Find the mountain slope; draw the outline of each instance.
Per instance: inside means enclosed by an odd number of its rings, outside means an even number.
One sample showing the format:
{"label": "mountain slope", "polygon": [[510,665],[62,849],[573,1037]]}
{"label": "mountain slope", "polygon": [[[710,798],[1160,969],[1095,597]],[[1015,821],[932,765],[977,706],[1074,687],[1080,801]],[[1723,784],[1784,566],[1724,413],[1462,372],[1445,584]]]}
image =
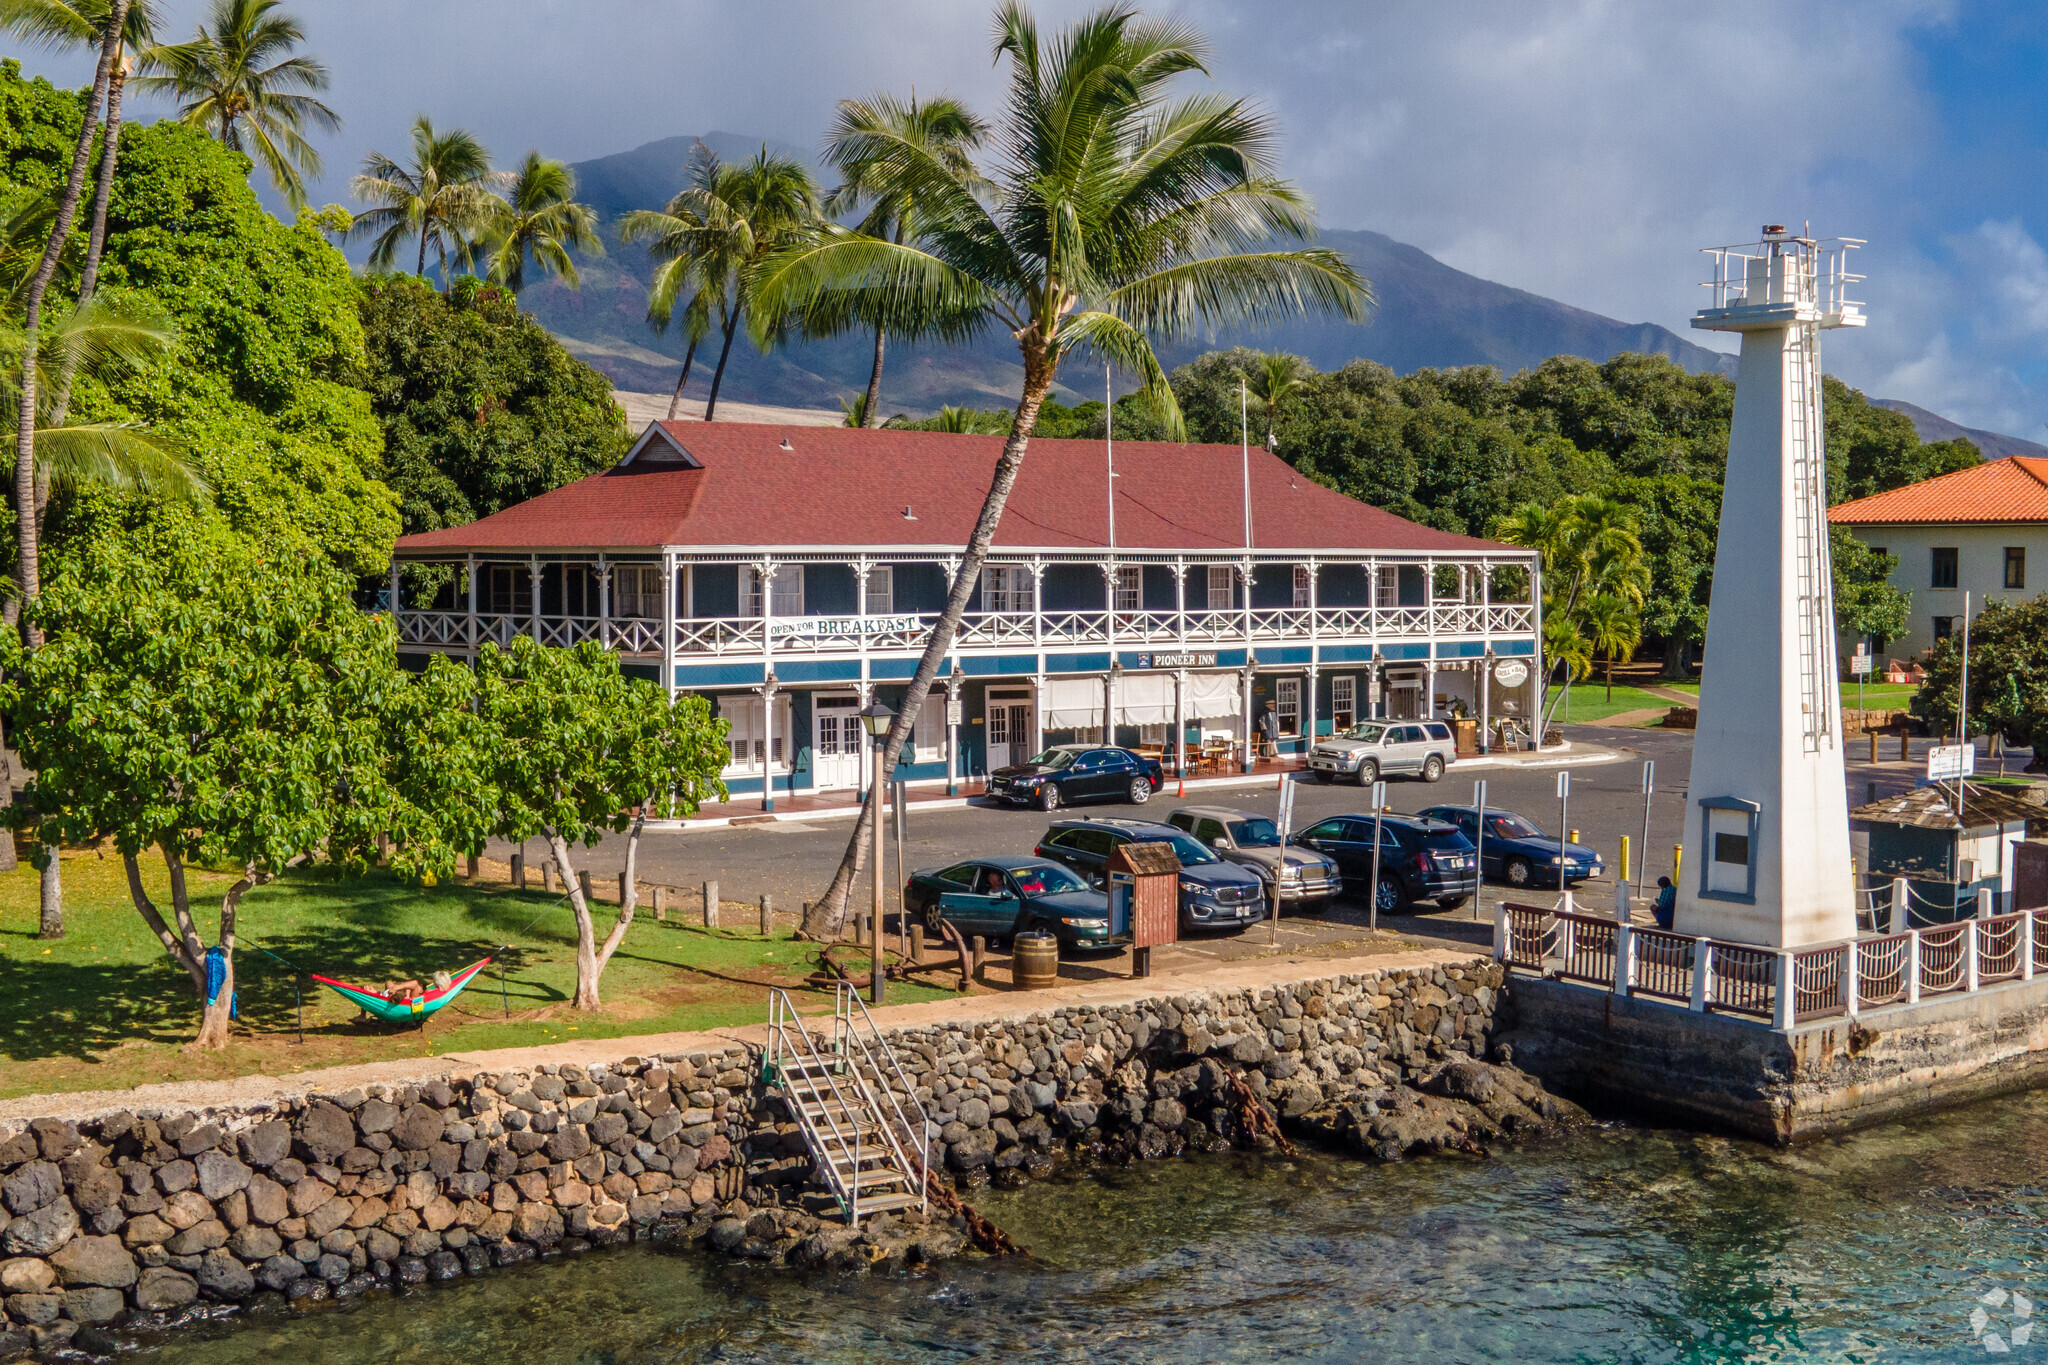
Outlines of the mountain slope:
{"label": "mountain slope", "polygon": [[1921,439],[1930,442],[1963,438],[1975,443],[1986,459],[1995,459],[2015,455],[2048,456],[2048,446],[2024,439],[1986,430],[1966,427],[1903,400],[1871,399],[1872,403],[1906,415],[1913,423]]}

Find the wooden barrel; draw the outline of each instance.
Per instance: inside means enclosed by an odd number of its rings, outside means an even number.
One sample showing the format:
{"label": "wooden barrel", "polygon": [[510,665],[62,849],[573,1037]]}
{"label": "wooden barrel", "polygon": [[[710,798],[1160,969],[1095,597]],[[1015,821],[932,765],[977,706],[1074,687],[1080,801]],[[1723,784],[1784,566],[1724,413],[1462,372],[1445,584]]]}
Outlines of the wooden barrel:
{"label": "wooden barrel", "polygon": [[1056,984],[1058,967],[1058,939],[1050,934],[1039,932],[1020,935],[1013,941],[1013,985],[1018,989],[1029,990],[1046,988]]}

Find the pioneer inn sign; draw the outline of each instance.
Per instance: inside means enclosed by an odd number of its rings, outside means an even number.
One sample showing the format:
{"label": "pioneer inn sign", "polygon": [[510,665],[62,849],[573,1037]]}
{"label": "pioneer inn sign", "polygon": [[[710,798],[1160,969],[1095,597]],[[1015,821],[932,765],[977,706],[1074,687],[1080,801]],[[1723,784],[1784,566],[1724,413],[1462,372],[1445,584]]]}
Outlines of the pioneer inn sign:
{"label": "pioneer inn sign", "polygon": [[[1422,527],[1309,482],[1273,454],[1230,446],[1118,442],[1113,480],[1100,442],[1034,439],[957,637],[918,722],[899,777],[953,781],[1025,758],[1052,741],[1099,738],[1158,747],[1172,768],[1205,741],[1241,760],[1270,732],[1282,753],[1364,718],[1456,712],[1494,723],[1531,717],[1540,666],[1531,552]],[[897,706],[933,625],[990,481],[1000,437],[673,421],[651,425],[617,467],[467,525],[402,538],[392,579],[402,652],[461,656],[524,633],[552,646],[595,640],[618,652],[628,670],[707,697],[730,726],[728,784],[737,792],[856,789],[866,783],[859,711],[873,696]],[[444,565],[430,600],[413,588],[405,565]]]}

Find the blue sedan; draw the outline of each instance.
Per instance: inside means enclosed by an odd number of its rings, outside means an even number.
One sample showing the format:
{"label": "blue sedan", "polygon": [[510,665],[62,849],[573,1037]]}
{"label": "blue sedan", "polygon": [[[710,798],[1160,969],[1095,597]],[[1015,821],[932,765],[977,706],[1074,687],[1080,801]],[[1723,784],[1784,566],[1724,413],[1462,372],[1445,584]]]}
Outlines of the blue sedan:
{"label": "blue sedan", "polygon": [[[1597,875],[1604,869],[1600,855],[1593,849],[1550,836],[1529,820],[1507,810],[1487,809],[1485,835],[1482,846],[1483,874],[1518,888],[1538,885],[1571,886]],[[1468,840],[1478,843],[1478,810],[1472,806],[1432,806],[1419,815],[1455,825]]]}
{"label": "blue sedan", "polygon": [[1040,929],[1056,935],[1063,950],[1110,950],[1126,946],[1129,935],[1111,935],[1107,895],[1090,887],[1077,873],[1054,861],[1029,855],[964,861],[944,868],[915,870],[906,882],[902,901],[908,913],[924,916],[928,934],[943,936],[941,921],[950,921],[964,937],[982,935],[992,939],[1005,939]]}

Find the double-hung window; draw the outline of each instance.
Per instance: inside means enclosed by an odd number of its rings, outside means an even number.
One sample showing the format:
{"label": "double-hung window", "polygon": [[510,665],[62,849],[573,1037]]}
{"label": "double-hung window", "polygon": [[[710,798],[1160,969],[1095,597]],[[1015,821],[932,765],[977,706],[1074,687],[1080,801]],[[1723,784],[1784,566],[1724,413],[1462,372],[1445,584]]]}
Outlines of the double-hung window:
{"label": "double-hung window", "polygon": [[1207,569],[1207,606],[1209,610],[1229,610],[1234,604],[1234,592],[1235,568],[1227,565],[1210,565]]}
{"label": "double-hung window", "polygon": [[1931,551],[1931,589],[1955,589],[1959,580],[1958,549],[1954,547],[1933,547]]}
{"label": "double-hung window", "polygon": [[1142,581],[1143,569],[1139,566],[1123,566],[1116,569],[1115,590],[1115,611],[1120,612],[1136,612],[1142,609]]}
{"label": "double-hung window", "polygon": [[2010,590],[2020,590],[2026,587],[2026,547],[2004,547],[2004,588]]}
{"label": "double-hung window", "polygon": [[1275,679],[1274,708],[1276,713],[1277,731],[1280,735],[1293,736],[1301,733],[1301,679],[1296,676]]}
{"label": "double-hung window", "polygon": [[1297,564],[1293,566],[1292,587],[1292,607],[1305,609],[1312,605],[1311,571],[1308,565]]}
{"label": "double-hung window", "polygon": [[[775,617],[791,617],[804,615],[804,567],[799,564],[782,564],[771,570],[772,585],[771,611]],[[761,578],[758,570],[750,566],[743,570],[746,592],[746,616],[757,619],[762,613]]]}
{"label": "double-hung window", "polygon": [[1029,567],[1024,565],[987,565],[983,571],[983,592],[982,609],[987,612],[1016,613],[1029,613],[1032,609],[1032,587]]}
{"label": "double-hung window", "polygon": [[1332,677],[1332,722],[1335,731],[1339,733],[1351,727],[1357,721],[1356,704],[1356,677],[1351,675]]}
{"label": "double-hung window", "polygon": [[661,616],[661,569],[653,565],[620,565],[613,568],[611,614],[616,618],[656,618]]}
{"label": "double-hung window", "polygon": [[864,614],[871,616],[894,615],[893,566],[874,566],[869,569],[866,581]]}

